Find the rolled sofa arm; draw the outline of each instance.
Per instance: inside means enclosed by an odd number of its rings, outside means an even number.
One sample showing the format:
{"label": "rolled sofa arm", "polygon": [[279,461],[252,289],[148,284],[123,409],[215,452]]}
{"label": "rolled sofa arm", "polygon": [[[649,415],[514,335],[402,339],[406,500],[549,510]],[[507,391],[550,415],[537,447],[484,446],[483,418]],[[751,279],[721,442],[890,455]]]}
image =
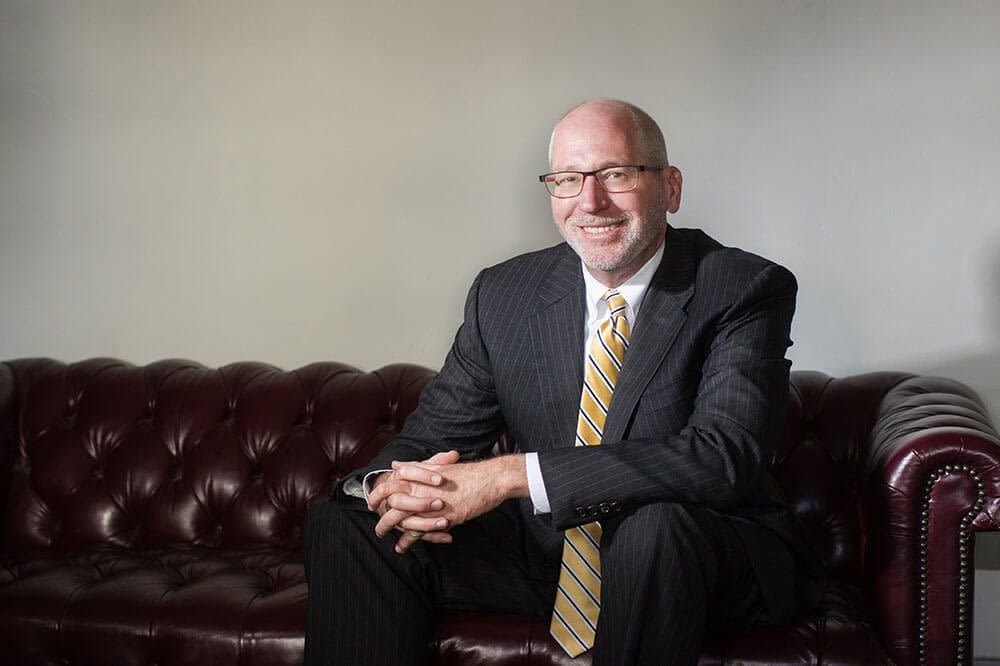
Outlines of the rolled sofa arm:
{"label": "rolled sofa arm", "polygon": [[1000,439],[979,397],[965,385],[944,378],[911,377],[892,387],[881,400],[871,438],[861,502],[862,522],[866,537],[864,574],[886,650],[897,664],[972,664],[973,532],[1000,530]]}

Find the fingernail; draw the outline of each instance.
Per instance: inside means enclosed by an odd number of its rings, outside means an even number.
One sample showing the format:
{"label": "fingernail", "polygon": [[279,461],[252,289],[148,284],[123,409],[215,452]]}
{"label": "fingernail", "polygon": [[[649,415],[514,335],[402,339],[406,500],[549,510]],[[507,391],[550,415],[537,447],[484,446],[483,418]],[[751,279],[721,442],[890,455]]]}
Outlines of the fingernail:
{"label": "fingernail", "polygon": [[441,482],[442,478],[440,475],[434,474],[431,479],[432,483],[436,484]]}
{"label": "fingernail", "polygon": [[443,507],[443,503],[440,499],[436,499],[432,501],[431,506],[433,509],[438,510],[442,508]]}
{"label": "fingernail", "polygon": [[441,519],[435,522],[437,528],[445,528],[447,525],[447,520],[445,519]]}
{"label": "fingernail", "polygon": [[401,554],[404,552],[402,548],[398,545],[395,546],[395,551],[396,553]]}

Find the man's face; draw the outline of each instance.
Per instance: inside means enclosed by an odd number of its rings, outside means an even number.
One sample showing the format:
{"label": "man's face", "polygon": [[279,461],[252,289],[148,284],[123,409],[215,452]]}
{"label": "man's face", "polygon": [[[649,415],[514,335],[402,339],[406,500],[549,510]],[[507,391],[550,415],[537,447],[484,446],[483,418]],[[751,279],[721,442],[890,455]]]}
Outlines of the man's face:
{"label": "man's face", "polygon": [[[637,189],[622,193],[607,193],[594,177],[586,177],[582,193],[567,199],[551,198],[553,218],[562,236],[577,253],[594,276],[608,286],[616,286],[633,275],[658,249],[666,227],[666,212],[676,212],[680,197],[680,172],[672,168],[661,171],[640,172]],[[581,108],[560,122],[552,141],[551,170],[593,171],[610,166],[647,164],[631,138],[629,119],[605,111]]]}

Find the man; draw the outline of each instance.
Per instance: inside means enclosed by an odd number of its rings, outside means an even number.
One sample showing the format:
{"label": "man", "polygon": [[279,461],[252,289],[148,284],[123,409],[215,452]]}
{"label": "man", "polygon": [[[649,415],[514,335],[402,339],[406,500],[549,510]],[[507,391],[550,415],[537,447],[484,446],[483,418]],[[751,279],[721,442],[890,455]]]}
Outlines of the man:
{"label": "man", "polygon": [[[308,664],[426,664],[436,611],[477,610],[551,616],[551,633],[569,655],[591,652],[594,665],[696,663],[705,632],[727,630],[751,623],[781,623],[816,598],[818,577],[768,469],[784,421],[789,363],[785,358],[797,284],[788,270],[754,255],[722,246],[698,230],[673,229],[665,219],[680,206],[682,173],[668,163],[663,136],[655,122],[637,107],[615,100],[594,100],[572,109],[556,125],[550,143],[550,173],[540,177],[551,195],[553,218],[566,243],[483,270],[471,286],[462,325],[441,372],[425,389],[418,408],[379,456],[310,513],[306,543],[310,602],[306,652]],[[505,428],[525,453],[488,458],[492,445]]]}

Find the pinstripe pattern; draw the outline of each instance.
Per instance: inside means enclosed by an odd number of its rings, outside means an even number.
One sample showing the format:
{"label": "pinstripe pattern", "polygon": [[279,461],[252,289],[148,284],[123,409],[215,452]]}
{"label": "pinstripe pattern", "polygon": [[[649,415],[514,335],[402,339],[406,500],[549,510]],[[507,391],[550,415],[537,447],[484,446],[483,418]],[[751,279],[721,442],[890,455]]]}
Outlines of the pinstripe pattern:
{"label": "pinstripe pattern", "polygon": [[[573,658],[593,647],[600,608],[601,583],[599,546],[602,532],[601,526],[597,521],[566,530],[561,572],[550,632],[563,649]],[[577,426],[576,443],[579,447],[601,445],[602,432],[614,390],[628,346],[630,327],[626,315],[626,302],[617,290],[608,290],[603,297],[609,308],[609,318],[601,324],[590,347],[584,373],[584,383]]]}
{"label": "pinstripe pattern", "polygon": [[[457,449],[465,460],[489,455],[493,443],[505,427],[523,451],[536,451],[552,513],[537,517],[528,498],[518,502],[525,529],[551,560],[558,562],[564,547],[564,531],[595,519],[582,516],[579,509],[616,501],[624,512],[656,502],[682,502],[733,515],[755,528],[739,531],[770,608],[783,611],[794,606],[795,588],[789,584],[790,569],[774,562],[772,542],[756,534],[778,535],[804,558],[804,549],[776,484],[767,472],[784,422],[789,362],[784,358],[795,300],[796,280],[787,270],[758,256],[721,245],[699,230],[667,228],[664,256],[644,298],[603,425],[603,446],[575,446],[583,381],[585,293],[580,258],[565,244],[518,257],[480,272],[470,289],[462,324],[440,374],[428,385],[400,434],[359,474],[388,467],[391,460],[422,460],[439,451]],[[606,618],[610,589],[602,589],[602,626],[628,628],[629,618]],[[599,396],[604,380],[589,386]]]}

